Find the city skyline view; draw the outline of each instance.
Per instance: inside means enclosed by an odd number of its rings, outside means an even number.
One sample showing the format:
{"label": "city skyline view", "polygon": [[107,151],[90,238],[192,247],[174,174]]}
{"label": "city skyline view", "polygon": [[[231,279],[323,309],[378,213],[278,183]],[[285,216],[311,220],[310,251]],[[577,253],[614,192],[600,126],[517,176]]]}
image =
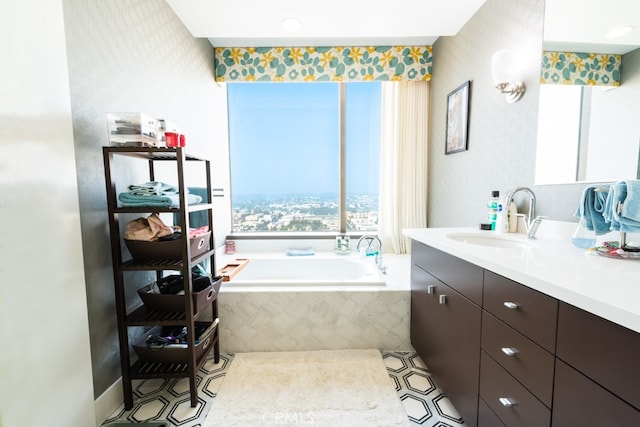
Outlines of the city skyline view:
{"label": "city skyline view", "polygon": [[347,208],[347,229],[369,231],[377,229],[380,145],[380,107],[381,85],[351,83],[346,85],[346,156],[345,177],[340,177],[339,160],[340,101],[338,84],[255,83],[228,85],[231,186],[234,231],[337,231],[339,227],[338,191],[341,179],[346,180]]}

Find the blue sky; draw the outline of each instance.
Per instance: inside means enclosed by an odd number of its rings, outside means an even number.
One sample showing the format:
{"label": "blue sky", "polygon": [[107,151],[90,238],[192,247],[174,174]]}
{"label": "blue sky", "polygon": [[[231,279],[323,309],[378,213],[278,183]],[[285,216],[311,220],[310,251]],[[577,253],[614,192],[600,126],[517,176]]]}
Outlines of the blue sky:
{"label": "blue sky", "polygon": [[[235,83],[228,85],[231,171],[233,195],[300,193],[338,193],[338,85],[327,83]],[[378,189],[380,84],[368,83],[352,83],[347,85],[347,192],[351,194],[377,194]],[[371,114],[378,115],[376,120],[371,119]]]}

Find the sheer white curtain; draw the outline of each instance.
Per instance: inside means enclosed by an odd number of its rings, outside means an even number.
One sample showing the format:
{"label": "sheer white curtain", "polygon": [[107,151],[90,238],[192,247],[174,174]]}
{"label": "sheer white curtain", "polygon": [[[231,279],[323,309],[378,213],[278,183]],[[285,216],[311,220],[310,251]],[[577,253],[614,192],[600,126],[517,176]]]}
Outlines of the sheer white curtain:
{"label": "sheer white curtain", "polygon": [[427,159],[429,88],[429,82],[385,82],[382,86],[382,126],[379,213],[379,236],[387,253],[391,247],[394,253],[402,254],[410,252],[410,240],[402,235],[402,228],[422,228],[427,226]]}

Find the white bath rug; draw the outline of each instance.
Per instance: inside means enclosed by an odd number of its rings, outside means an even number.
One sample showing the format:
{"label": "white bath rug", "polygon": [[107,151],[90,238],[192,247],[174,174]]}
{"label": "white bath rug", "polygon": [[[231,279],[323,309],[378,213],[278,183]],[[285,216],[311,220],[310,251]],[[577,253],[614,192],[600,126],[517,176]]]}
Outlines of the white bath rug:
{"label": "white bath rug", "polygon": [[354,426],[381,427],[408,426],[409,422],[381,356],[379,350],[331,350],[327,351],[276,352],[258,353],[240,353],[236,355],[226,375],[203,427],[296,426]]}

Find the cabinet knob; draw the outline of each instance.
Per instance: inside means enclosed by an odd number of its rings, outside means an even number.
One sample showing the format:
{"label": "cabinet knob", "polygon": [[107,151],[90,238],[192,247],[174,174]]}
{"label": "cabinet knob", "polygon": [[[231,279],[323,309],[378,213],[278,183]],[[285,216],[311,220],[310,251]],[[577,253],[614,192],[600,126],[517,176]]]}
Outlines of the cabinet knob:
{"label": "cabinet knob", "polygon": [[505,397],[501,397],[500,399],[499,397],[499,402],[505,407],[511,407],[516,405],[517,403],[514,399]]}
{"label": "cabinet knob", "polygon": [[439,304],[444,305],[446,304],[446,295],[440,295],[439,298]]}
{"label": "cabinet knob", "polygon": [[513,310],[517,309],[519,306],[519,305],[515,303],[510,301],[507,301],[502,304],[507,308]]}
{"label": "cabinet knob", "polygon": [[435,288],[435,286],[433,285],[428,285],[427,288],[427,294],[434,294]]}
{"label": "cabinet knob", "polygon": [[504,354],[510,357],[516,356],[517,352],[518,354],[519,352],[516,348],[504,347],[500,349]]}

